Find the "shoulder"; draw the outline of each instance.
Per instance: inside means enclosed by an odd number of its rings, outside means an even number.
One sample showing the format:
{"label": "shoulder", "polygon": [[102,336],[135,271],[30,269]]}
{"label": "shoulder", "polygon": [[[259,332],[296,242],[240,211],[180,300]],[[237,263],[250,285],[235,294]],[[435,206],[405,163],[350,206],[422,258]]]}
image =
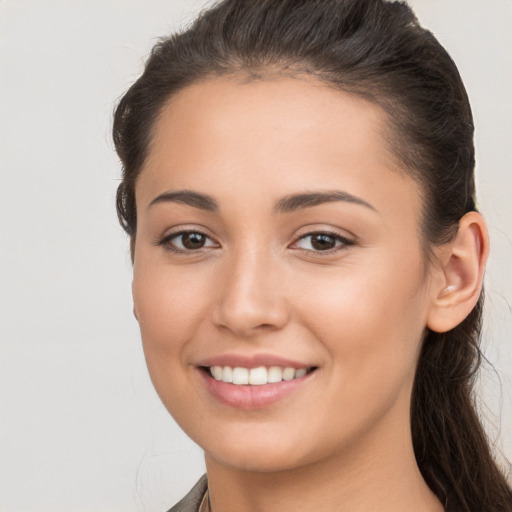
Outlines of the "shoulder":
{"label": "shoulder", "polygon": [[168,512],[198,512],[200,505],[205,494],[207,490],[207,477],[205,473],[199,480],[184,498],[171,508]]}

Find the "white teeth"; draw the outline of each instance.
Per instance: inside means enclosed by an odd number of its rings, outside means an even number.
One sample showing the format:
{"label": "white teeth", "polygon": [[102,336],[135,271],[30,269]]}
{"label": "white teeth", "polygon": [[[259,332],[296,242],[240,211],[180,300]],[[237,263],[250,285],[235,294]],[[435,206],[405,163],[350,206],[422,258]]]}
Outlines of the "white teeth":
{"label": "white teeth", "polygon": [[305,376],[307,372],[307,369],[303,368],[299,369],[298,368],[295,372],[295,378],[299,378]]}
{"label": "white teeth", "polygon": [[249,370],[249,384],[254,385],[263,385],[268,383],[267,369],[264,367],[254,368]]}
{"label": "white teeth", "polygon": [[223,368],[220,366],[215,366],[210,370],[212,370],[212,374],[215,379],[218,380],[222,380]]}
{"label": "white teeth", "polygon": [[308,372],[307,368],[296,369],[291,367],[286,367],[272,366],[267,368],[263,366],[250,369],[241,367],[219,366],[211,366],[210,372],[214,379],[220,381],[237,385],[263,385],[271,383],[277,383],[283,380],[288,381],[305,376]]}
{"label": "white teeth", "polygon": [[282,379],[283,375],[283,371],[281,367],[275,366],[273,366],[268,369],[268,383],[273,383],[280,382]]}
{"label": "white teeth", "polygon": [[233,384],[244,385],[249,383],[249,370],[246,368],[239,367],[235,367],[232,374],[233,378]]}
{"label": "white teeth", "polygon": [[231,367],[227,366],[223,368],[222,379],[224,382],[231,383],[233,382],[233,370]]}
{"label": "white teeth", "polygon": [[295,369],[290,367],[286,367],[283,371],[283,380],[287,381],[292,380],[295,376]]}

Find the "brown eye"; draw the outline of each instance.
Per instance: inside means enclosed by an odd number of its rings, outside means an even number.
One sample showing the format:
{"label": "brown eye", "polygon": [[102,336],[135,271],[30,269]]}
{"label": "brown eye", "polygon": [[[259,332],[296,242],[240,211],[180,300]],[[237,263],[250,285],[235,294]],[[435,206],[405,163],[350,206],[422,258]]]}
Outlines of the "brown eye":
{"label": "brown eye", "polygon": [[313,248],[320,251],[325,250],[333,249],[336,245],[336,240],[333,236],[325,234],[316,234],[311,236],[311,244]]}
{"label": "brown eye", "polygon": [[189,233],[184,233],[180,235],[183,247],[190,250],[202,248],[205,244],[206,236],[201,233],[195,232],[187,232]]}
{"label": "brown eye", "polygon": [[187,252],[198,251],[204,248],[214,248],[219,246],[210,237],[203,233],[198,231],[181,231],[167,236],[157,244],[163,246],[168,250],[175,252],[179,252],[183,253]]}
{"label": "brown eye", "polygon": [[303,249],[310,252],[315,252],[319,253],[324,252],[329,253],[336,252],[354,244],[354,241],[346,238],[334,233],[324,232],[316,232],[307,234],[299,238],[299,240],[294,244],[296,248]]}

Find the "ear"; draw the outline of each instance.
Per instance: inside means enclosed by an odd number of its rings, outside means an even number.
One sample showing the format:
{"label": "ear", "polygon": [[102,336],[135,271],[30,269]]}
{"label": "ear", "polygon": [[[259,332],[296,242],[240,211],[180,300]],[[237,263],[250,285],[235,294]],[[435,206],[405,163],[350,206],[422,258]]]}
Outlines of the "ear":
{"label": "ear", "polygon": [[433,332],[446,332],[460,324],[469,314],[477,303],[482,287],[484,273],[489,251],[489,238],[485,222],[482,216],[476,212],[469,212],[460,221],[457,233],[450,242],[442,246],[438,259],[440,267],[441,279],[437,280],[432,291],[432,301],[427,320],[427,325]]}

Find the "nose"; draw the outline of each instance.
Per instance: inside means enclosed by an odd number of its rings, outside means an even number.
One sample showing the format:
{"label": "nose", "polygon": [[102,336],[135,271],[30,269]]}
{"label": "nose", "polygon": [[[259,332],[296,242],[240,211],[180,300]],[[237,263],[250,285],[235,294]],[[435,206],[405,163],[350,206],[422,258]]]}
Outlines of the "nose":
{"label": "nose", "polygon": [[273,258],[262,251],[247,251],[242,255],[225,261],[219,280],[221,283],[214,308],[213,316],[214,322],[218,328],[228,330],[240,338],[251,338],[265,331],[275,331],[283,328],[289,320],[289,309],[279,277],[279,266]]}

